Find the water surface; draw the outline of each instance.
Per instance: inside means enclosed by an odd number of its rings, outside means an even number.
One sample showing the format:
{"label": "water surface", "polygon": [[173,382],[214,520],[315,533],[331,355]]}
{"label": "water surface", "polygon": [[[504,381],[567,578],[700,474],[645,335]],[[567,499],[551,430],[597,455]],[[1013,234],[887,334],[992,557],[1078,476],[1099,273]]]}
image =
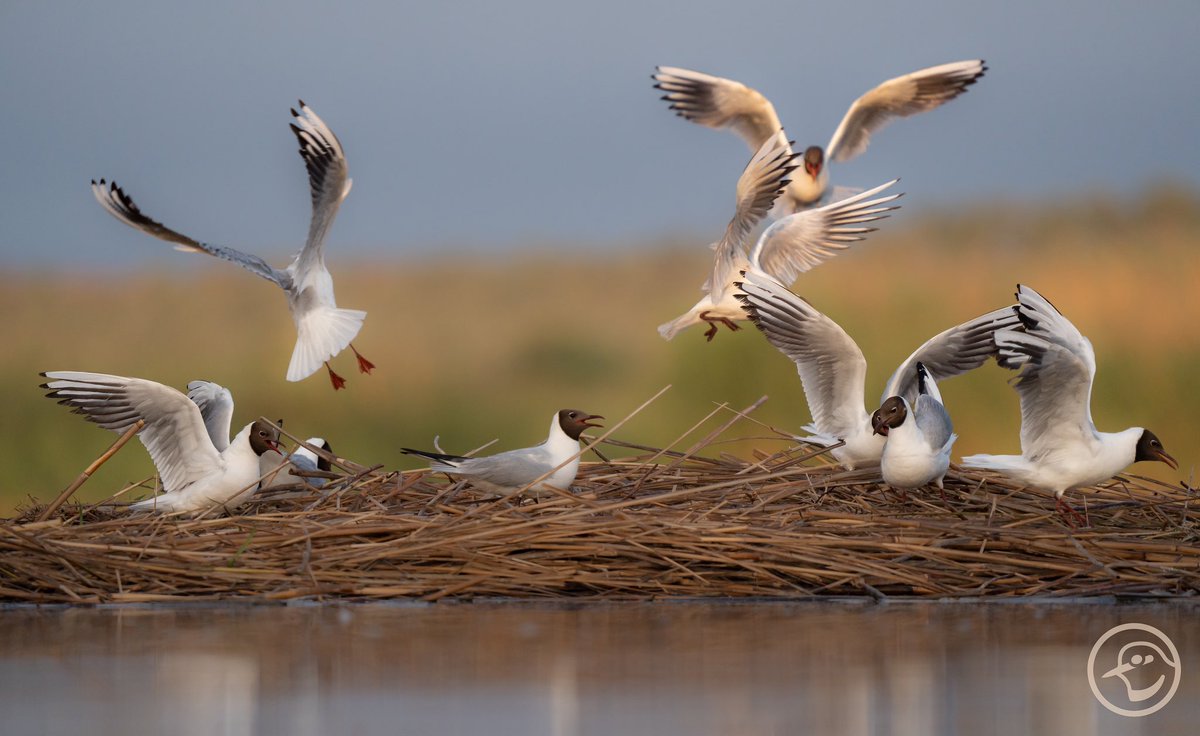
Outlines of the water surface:
{"label": "water surface", "polygon": [[[1050,604],[690,603],[551,605],[511,603],[254,607],[225,606],[17,609],[0,610],[0,716],[5,734],[656,734],[1195,734],[1200,723],[1200,605]],[[1150,624],[1170,635],[1180,653],[1184,677],[1171,703],[1154,715],[1134,720],[1111,714],[1096,702],[1084,673],[1091,646],[1108,628],[1131,620]]]}

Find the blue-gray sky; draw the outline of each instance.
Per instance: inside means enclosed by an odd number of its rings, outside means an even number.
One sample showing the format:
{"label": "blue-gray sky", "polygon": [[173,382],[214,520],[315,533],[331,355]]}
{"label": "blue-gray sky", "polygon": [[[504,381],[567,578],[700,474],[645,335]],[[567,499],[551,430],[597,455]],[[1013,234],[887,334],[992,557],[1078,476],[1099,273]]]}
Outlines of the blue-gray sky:
{"label": "blue-gray sky", "polygon": [[0,5],[0,131],[8,148],[0,184],[0,267],[137,264],[167,267],[188,260],[109,219],[90,197],[88,181],[101,176],[118,179],[148,213],[195,237],[260,253],[281,265],[303,239],[309,215],[305,176],[288,128],[288,107],[301,96],[332,126],[346,148],[355,185],[330,238],[330,258],[417,253],[444,247],[506,247],[549,242],[637,242],[679,232],[718,235],[730,213],[733,184],[749,154],[734,136],[690,125],[668,113],[648,79],[656,64],[687,66],[741,80],[768,94],[799,144],[824,143],[854,97],[888,77],[954,59],[986,57],[991,71],[966,96],[931,114],[899,122],[877,135],[867,155],[832,170],[837,184],[868,186],[901,175],[908,209],[995,198],[1029,200],[1094,190],[1133,194],[1150,182],[1169,178],[1200,188],[1200,98],[1197,87],[1200,4],[1192,0],[1147,3],[1056,0],[813,3],[710,0],[570,3],[557,0],[416,3],[374,2],[31,2],[8,0]]}

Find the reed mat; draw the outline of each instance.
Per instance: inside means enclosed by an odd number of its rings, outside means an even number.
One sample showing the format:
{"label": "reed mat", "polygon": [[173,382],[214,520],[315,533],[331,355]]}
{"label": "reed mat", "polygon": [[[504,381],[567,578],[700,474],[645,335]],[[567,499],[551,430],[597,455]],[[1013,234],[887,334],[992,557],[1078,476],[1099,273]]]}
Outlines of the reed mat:
{"label": "reed mat", "polygon": [[847,472],[814,449],[776,435],[735,440],[780,444],[779,452],[753,451],[750,460],[727,454],[716,431],[684,451],[641,447],[607,437],[599,445],[635,454],[615,460],[583,463],[573,491],[500,498],[426,471],[390,472],[342,461],[342,469],[319,491],[304,483],[264,492],[230,515],[221,510],[196,518],[128,512],[123,496],[93,505],[69,502],[41,522],[42,505],[0,522],[0,601],[91,604],[239,599],[257,601],[405,598],[427,600],[480,597],[611,599],[771,596],[778,597],[847,596],[942,598],[1041,596],[1181,597],[1200,592],[1200,513],[1195,489],[1131,475],[1067,495],[1085,521],[1072,528],[1047,494],[1024,489],[994,474],[951,469],[942,494],[934,487],[901,494],[882,484],[876,467]]}

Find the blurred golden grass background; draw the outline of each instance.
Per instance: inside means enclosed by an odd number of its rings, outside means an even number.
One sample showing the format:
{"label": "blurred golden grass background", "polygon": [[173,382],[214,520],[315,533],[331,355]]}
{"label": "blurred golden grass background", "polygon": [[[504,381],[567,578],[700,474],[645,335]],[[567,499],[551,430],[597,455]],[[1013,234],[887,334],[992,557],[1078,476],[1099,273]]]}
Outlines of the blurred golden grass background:
{"label": "blurred golden grass background", "polygon": [[[379,367],[372,376],[358,375],[349,352],[333,362],[350,384],[335,394],[323,372],[297,384],[283,380],[295,335],[284,300],[271,286],[232,266],[181,253],[187,272],[6,271],[1,278],[0,379],[6,389],[0,441],[0,506],[6,514],[30,496],[49,501],[116,438],[41,396],[39,370],[86,370],[144,377],[180,388],[199,377],[230,387],[236,400],[234,431],[257,416],[283,417],[291,434],[325,436],[338,452],[361,463],[413,469],[422,463],[399,452],[401,446],[430,448],[437,434],[445,451],[465,451],[498,437],[491,451],[529,445],[543,439],[552,413],[560,407],[580,408],[618,420],[668,383],[674,387],[618,433],[619,438],[657,446],[669,443],[722,401],[741,409],[765,393],[771,397],[753,416],[784,431],[797,432],[809,417],[795,368],[749,325],[706,344],[698,327],[664,343],[654,328],[694,304],[709,263],[706,236],[649,244],[557,250],[547,247],[509,254],[423,254],[369,263],[339,257],[335,231],[329,255],[340,305],[370,312],[355,345]],[[951,325],[1010,302],[1016,282],[1029,283],[1051,299],[1094,342],[1098,366],[1092,414],[1102,431],[1138,425],[1154,429],[1182,465],[1178,474],[1160,464],[1141,464],[1133,472],[1170,480],[1189,477],[1200,456],[1194,424],[1200,412],[1196,373],[1200,363],[1200,199],[1189,191],[1163,186],[1131,200],[1092,196],[1038,205],[997,204],[915,216],[902,209],[868,240],[800,279],[793,288],[842,325],[859,344],[869,363],[867,403],[872,410],[888,374],[922,341]],[[942,385],[959,436],[954,459],[975,452],[1018,452],[1019,408],[1007,373],[994,365]],[[80,499],[97,500],[154,472],[145,451],[136,442],[117,455],[81,489]],[[129,249],[168,248],[130,231]],[[730,435],[766,434],[745,424]],[[278,248],[271,261],[282,266],[289,252]],[[755,443],[737,443],[729,448],[743,454]]]}

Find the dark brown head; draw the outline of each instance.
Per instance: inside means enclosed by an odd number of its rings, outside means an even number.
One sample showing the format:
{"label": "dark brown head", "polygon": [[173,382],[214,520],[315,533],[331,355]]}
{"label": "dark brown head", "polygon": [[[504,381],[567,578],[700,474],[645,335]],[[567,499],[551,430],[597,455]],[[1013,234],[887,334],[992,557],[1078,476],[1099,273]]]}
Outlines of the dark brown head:
{"label": "dark brown head", "polygon": [[604,419],[601,415],[592,415],[584,411],[572,409],[563,409],[558,412],[558,420],[560,428],[572,439],[578,440],[584,429],[601,426],[598,424],[591,424],[591,420]]}
{"label": "dark brown head", "polygon": [[902,398],[898,396],[894,396],[887,399],[882,405],[872,416],[872,426],[875,434],[887,436],[890,430],[903,424],[906,419],[908,411]]}
{"label": "dark brown head", "polygon": [[[318,456],[317,461],[317,468],[322,471],[328,472],[332,472],[332,465],[330,461],[323,456]],[[320,438],[313,438],[318,441],[310,441],[309,443],[314,445],[332,454],[332,449],[329,442]]]}
{"label": "dark brown head", "polygon": [[810,146],[805,151],[803,157],[803,165],[806,172],[814,179],[818,177],[823,169],[824,159],[824,153],[822,148],[818,146]]}
{"label": "dark brown head", "polygon": [[279,432],[267,422],[262,420],[257,420],[251,426],[249,442],[252,450],[259,456],[270,450],[280,452],[279,440]]}
{"label": "dark brown head", "polygon": [[1178,462],[1165,451],[1161,442],[1154,433],[1149,430],[1143,430],[1136,446],[1136,451],[1134,462],[1145,461],[1161,461],[1173,469],[1178,469]]}

